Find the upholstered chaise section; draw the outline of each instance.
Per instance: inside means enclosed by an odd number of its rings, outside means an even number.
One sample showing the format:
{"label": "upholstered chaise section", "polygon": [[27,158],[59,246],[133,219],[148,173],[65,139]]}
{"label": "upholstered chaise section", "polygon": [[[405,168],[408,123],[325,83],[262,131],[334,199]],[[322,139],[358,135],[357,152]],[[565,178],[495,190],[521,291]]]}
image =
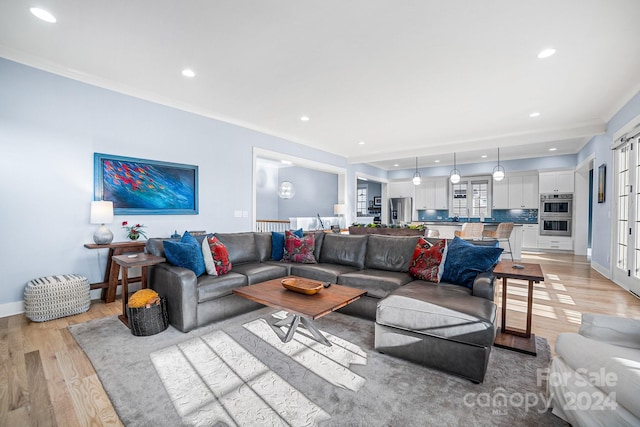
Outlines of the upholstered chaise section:
{"label": "upholstered chaise section", "polygon": [[414,281],[396,290],[378,303],[375,328],[375,347],[378,351],[462,376],[476,382],[482,382],[485,374],[490,352],[495,336],[496,305],[491,301],[471,295],[471,290],[457,285],[437,284],[421,281]]}

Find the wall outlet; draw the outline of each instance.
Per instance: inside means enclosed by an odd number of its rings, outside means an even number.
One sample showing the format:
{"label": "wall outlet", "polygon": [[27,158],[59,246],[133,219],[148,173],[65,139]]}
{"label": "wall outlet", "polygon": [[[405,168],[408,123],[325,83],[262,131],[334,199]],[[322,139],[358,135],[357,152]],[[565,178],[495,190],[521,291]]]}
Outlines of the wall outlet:
{"label": "wall outlet", "polygon": [[242,216],[243,218],[247,218],[248,216],[248,211],[244,210],[242,212]]}
{"label": "wall outlet", "polygon": [[240,210],[234,210],[234,217],[237,218],[241,218],[242,216],[242,211]]}

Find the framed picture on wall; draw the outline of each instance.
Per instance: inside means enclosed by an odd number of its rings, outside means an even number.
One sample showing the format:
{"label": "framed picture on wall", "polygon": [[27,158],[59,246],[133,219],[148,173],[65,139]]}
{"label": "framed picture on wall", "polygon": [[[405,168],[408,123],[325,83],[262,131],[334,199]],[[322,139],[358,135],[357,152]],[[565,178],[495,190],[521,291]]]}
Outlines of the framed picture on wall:
{"label": "framed picture on wall", "polygon": [[598,203],[604,203],[605,201],[606,178],[606,164],[604,163],[598,167]]}
{"label": "framed picture on wall", "polygon": [[377,206],[381,206],[381,198],[380,196],[376,196],[375,198],[374,196],[374,203],[373,201],[374,206],[379,207]]}
{"label": "framed picture on wall", "polygon": [[94,200],[104,200],[113,202],[114,214],[118,215],[129,214],[135,215],[162,214],[198,214],[198,166],[118,156],[99,153],[94,153]]}

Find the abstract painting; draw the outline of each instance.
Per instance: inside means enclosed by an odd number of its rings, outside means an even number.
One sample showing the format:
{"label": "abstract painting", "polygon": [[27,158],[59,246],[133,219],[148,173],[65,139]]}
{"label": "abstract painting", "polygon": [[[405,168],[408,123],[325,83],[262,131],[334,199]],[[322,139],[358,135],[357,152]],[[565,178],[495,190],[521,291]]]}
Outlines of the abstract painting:
{"label": "abstract painting", "polygon": [[118,215],[127,214],[198,214],[198,166],[133,158],[99,153],[94,153],[94,199],[112,201],[114,205],[114,214]]}

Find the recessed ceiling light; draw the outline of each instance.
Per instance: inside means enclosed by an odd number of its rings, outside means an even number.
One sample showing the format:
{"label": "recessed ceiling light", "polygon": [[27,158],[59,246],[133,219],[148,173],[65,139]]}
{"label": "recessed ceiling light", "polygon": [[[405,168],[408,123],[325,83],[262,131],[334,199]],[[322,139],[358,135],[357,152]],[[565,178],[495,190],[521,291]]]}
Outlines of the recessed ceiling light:
{"label": "recessed ceiling light", "polygon": [[281,160],[281,163],[287,165],[292,165],[292,162],[288,160]]}
{"label": "recessed ceiling light", "polygon": [[533,112],[529,114],[529,117],[534,118],[538,117],[542,114],[539,112]]}
{"label": "recessed ceiling light", "polygon": [[558,149],[554,147],[555,148],[550,148],[549,151],[555,151]]}
{"label": "recessed ceiling light", "polygon": [[433,162],[437,163],[440,163],[440,160],[436,160]]}
{"label": "recessed ceiling light", "polygon": [[548,58],[556,53],[556,49],[552,48],[546,48],[539,53],[537,57],[540,59]]}
{"label": "recessed ceiling light", "polygon": [[306,122],[310,120],[311,119],[307,116],[302,116],[301,115],[300,120]]}
{"label": "recessed ceiling light", "polygon": [[37,17],[45,22],[54,23],[57,21],[55,17],[49,12],[43,9],[33,7],[35,8],[30,8],[30,12]]}
{"label": "recessed ceiling light", "polygon": [[195,77],[195,73],[193,70],[189,69],[183,69],[182,71],[182,75],[190,78]]}
{"label": "recessed ceiling light", "polygon": [[485,155],[481,155],[481,159],[482,157],[483,159],[488,157],[486,154]]}
{"label": "recessed ceiling light", "polygon": [[396,163],[392,166],[397,167],[401,166],[397,163]]}
{"label": "recessed ceiling light", "polygon": [[365,145],[365,142],[363,141],[359,141],[358,144],[361,145]]}

